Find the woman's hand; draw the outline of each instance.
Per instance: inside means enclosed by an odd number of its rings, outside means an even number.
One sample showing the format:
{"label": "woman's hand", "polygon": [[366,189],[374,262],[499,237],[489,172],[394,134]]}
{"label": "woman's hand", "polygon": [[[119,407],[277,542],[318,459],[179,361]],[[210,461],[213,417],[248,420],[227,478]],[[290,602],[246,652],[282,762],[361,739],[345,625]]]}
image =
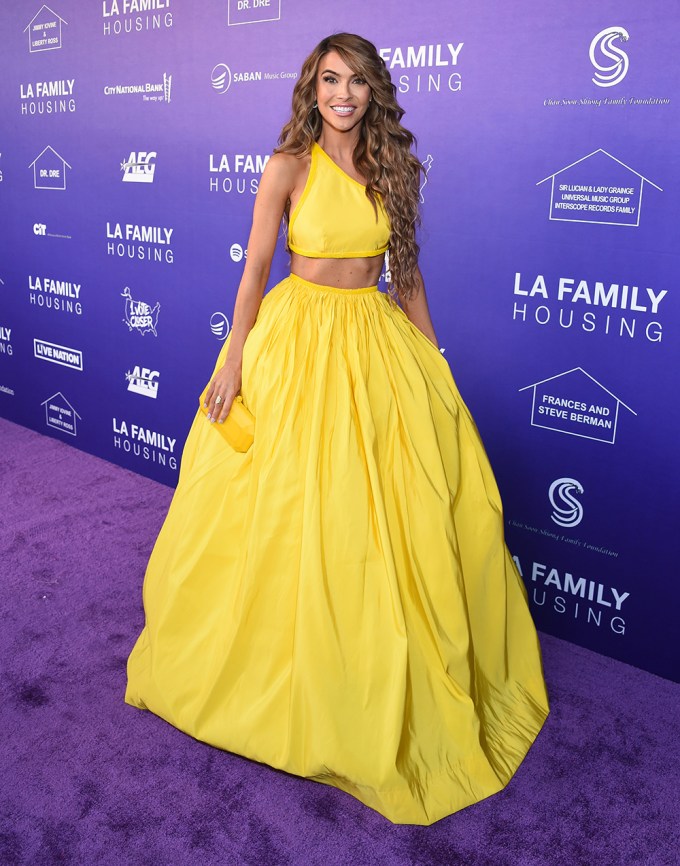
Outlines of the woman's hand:
{"label": "woman's hand", "polygon": [[205,400],[208,410],[207,417],[211,423],[223,423],[229,413],[233,399],[239,391],[242,381],[240,365],[227,361],[216,373],[209,386]]}

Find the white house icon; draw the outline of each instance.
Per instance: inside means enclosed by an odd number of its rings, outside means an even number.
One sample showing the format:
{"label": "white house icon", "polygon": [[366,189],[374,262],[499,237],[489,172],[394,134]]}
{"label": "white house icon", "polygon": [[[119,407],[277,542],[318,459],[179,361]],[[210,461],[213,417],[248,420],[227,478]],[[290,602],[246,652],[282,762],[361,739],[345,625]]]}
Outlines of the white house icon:
{"label": "white house icon", "polygon": [[47,146],[29,166],[33,168],[34,176],[34,188],[39,189],[51,189],[66,190],[66,167],[72,168],[51,146]]}
{"label": "white house icon", "polygon": [[643,187],[646,182],[658,190],[663,191],[660,187],[606,151],[600,148],[539,181],[536,186],[551,180],[551,191],[549,219],[558,221],[583,222],[612,225],[639,226]]}
{"label": "white house icon", "polygon": [[532,390],[532,402],[531,425],[583,438],[614,444],[616,436],[620,407],[622,406],[634,415],[638,414],[582,368],[577,367],[519,389],[519,391]]}
{"label": "white house icon", "polygon": [[58,49],[62,47],[61,36],[61,26],[68,23],[48,6],[43,5],[23,31],[28,31],[29,41],[29,52],[33,52]]}
{"label": "white house icon", "polygon": [[70,402],[64,396],[61,392],[57,392],[49,398],[41,403],[45,408],[47,426],[60,430],[74,436],[77,436],[77,419],[82,419]]}

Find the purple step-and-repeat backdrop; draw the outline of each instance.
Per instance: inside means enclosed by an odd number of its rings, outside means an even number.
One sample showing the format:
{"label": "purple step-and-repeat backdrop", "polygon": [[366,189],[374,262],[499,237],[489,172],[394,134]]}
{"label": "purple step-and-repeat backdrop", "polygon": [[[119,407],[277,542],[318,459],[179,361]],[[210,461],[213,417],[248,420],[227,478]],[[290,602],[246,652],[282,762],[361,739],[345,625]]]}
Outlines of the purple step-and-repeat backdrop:
{"label": "purple step-and-repeat backdrop", "polygon": [[[182,444],[217,352],[229,331],[259,177],[289,112],[292,88],[304,56],[326,34],[347,28],[371,38],[387,61],[428,172],[423,188],[422,262],[435,327],[458,385],[478,424],[498,479],[505,506],[507,539],[528,589],[539,628],[672,679],[680,679],[676,621],[680,588],[670,561],[678,525],[678,292],[678,118],[677,11],[659,0],[591,3],[579,0],[555,10],[538,0],[369,4],[348,0],[336,9],[306,0],[106,0],[96,3],[56,0],[51,4],[4,4],[0,16],[2,128],[0,132],[0,415],[168,484],[175,484]],[[269,286],[286,274],[287,258],[281,242]]]}

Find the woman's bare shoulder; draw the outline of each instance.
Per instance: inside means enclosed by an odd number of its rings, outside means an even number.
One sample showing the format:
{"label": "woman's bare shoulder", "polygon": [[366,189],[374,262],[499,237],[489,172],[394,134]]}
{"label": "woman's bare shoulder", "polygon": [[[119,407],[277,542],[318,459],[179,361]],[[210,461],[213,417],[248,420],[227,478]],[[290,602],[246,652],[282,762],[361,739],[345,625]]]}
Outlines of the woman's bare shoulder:
{"label": "woman's bare shoulder", "polygon": [[288,183],[292,186],[295,186],[300,177],[306,174],[309,168],[310,155],[297,156],[293,154],[281,152],[278,152],[269,157],[266,168],[269,174],[275,176],[277,180]]}

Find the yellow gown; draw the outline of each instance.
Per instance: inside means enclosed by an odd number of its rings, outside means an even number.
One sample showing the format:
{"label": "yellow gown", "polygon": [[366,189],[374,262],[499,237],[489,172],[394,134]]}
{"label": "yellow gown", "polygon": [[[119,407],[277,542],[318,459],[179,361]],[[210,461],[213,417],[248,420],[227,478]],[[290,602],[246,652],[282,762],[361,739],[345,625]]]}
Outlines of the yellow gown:
{"label": "yellow gown", "polygon": [[[234,451],[199,411],[185,443],[177,488],[147,568],[142,591],[146,622],[129,656],[125,702],[150,711],[198,740],[346,792],[395,823],[427,825],[497,792],[507,784],[536,737],[549,712],[539,644],[527,602],[527,592],[505,544],[500,494],[476,427],[460,395],[445,357],[386,294],[375,286],[349,290],[317,285],[291,275],[266,293],[243,350],[241,395],[255,417],[255,441],[246,453]],[[291,217],[291,249],[311,240],[304,227],[326,221],[327,235],[310,244],[320,254],[334,251],[333,206],[315,216],[333,183],[340,189],[341,224],[369,204],[360,186],[315,145],[306,196]],[[384,247],[386,217],[379,206],[377,224],[354,243],[350,232],[334,248]],[[215,370],[224,362],[230,335],[216,360]]]}

